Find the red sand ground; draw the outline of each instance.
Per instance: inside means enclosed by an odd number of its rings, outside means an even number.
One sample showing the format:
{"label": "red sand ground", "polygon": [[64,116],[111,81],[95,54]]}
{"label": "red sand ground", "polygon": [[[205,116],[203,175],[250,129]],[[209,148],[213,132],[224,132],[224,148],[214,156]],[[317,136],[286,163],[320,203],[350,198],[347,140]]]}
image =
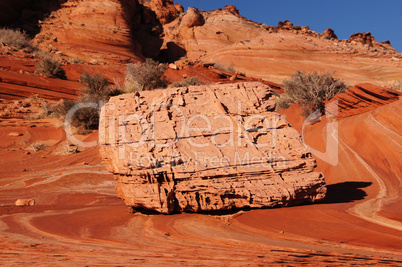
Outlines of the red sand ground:
{"label": "red sand ground", "polygon": [[[364,113],[340,119],[340,164],[334,168],[318,160],[318,169],[324,172],[330,189],[330,197],[322,204],[286,208],[257,210],[225,215],[182,214],[169,216],[161,215],[130,214],[124,203],[115,196],[113,176],[107,172],[101,163],[97,147],[85,149],[73,155],[67,151],[68,143],[63,129],[56,127],[57,122],[53,120],[28,121],[16,118],[1,119],[0,124],[0,263],[8,265],[94,265],[98,264],[115,265],[143,264],[152,265],[161,263],[176,264],[225,265],[262,264],[266,265],[279,264],[286,265],[308,263],[316,265],[367,264],[402,264],[401,203],[400,123],[401,109],[401,100]],[[307,143],[319,142],[323,123],[318,123],[308,128]],[[19,198],[34,198],[37,205],[29,207],[14,207],[14,201]],[[46,143],[49,147],[36,153],[30,148],[34,143]],[[97,136],[96,132],[86,138],[93,140]]]}

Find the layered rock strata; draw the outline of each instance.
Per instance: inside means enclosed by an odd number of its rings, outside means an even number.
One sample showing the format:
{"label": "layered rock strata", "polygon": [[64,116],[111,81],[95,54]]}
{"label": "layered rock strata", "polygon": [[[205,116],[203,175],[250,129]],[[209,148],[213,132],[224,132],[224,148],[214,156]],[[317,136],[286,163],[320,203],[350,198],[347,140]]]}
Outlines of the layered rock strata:
{"label": "layered rock strata", "polygon": [[236,84],[195,86],[133,93],[114,97],[102,108],[100,126],[100,151],[107,169],[114,174],[117,181],[116,188],[118,196],[135,209],[142,208],[164,213],[227,210],[234,208],[256,208],[293,205],[320,200],[325,196],[326,190],[323,174],[314,171],[316,163],[302,142],[300,135],[289,125],[285,119],[275,112],[275,96],[269,87],[260,83],[240,83]]}

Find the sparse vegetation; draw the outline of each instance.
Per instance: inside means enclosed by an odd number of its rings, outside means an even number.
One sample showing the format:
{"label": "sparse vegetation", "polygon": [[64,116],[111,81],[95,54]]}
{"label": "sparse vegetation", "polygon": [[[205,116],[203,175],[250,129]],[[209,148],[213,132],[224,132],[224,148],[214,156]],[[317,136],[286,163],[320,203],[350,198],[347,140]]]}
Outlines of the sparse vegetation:
{"label": "sparse vegetation", "polygon": [[81,83],[85,86],[82,92],[82,94],[81,98],[85,101],[93,102],[104,101],[108,100],[108,99],[110,95],[110,89],[108,85],[109,83],[108,79],[104,77],[101,73],[91,74],[90,75],[87,71],[81,75],[80,79]]}
{"label": "sparse vegetation", "polygon": [[32,151],[37,152],[45,149],[49,147],[48,145],[43,143],[37,142],[31,145],[31,150],[34,150]]}
{"label": "sparse vegetation", "polygon": [[294,25],[293,28],[295,30],[301,30],[302,28],[302,26],[298,25]]}
{"label": "sparse vegetation", "polygon": [[158,88],[166,88],[167,84],[166,78],[163,73],[166,68],[166,64],[160,64],[153,60],[148,58],[144,63],[128,64],[127,67],[126,75],[125,92],[132,92],[139,91],[150,90]]}
{"label": "sparse vegetation", "polygon": [[[48,105],[46,102],[42,107],[42,113],[36,118],[44,118],[57,117],[64,118],[73,107],[77,105],[82,105],[74,114],[71,121],[71,125],[77,128],[79,134],[86,134],[98,128],[99,120],[99,110],[102,101],[107,101],[111,95],[116,93],[115,90],[111,90],[108,79],[106,78],[100,73],[95,74],[83,73],[80,79],[82,84],[85,86],[79,99],[75,101],[71,100],[63,100],[55,105]],[[86,103],[95,103],[98,108],[89,107]]]}
{"label": "sparse vegetation", "polygon": [[71,64],[81,64],[85,62],[83,61],[78,58],[73,58],[69,60],[68,63]]}
{"label": "sparse vegetation", "polygon": [[49,78],[53,78],[66,79],[66,74],[63,68],[61,68],[61,63],[56,60],[50,57],[43,57],[37,65],[37,71],[35,72],[40,73]]}
{"label": "sparse vegetation", "polygon": [[194,86],[203,84],[203,82],[196,77],[194,76],[186,78],[181,81],[172,83],[169,87],[183,87]]}
{"label": "sparse vegetation", "polygon": [[397,80],[399,81],[395,81],[391,86],[391,89],[398,90],[396,91],[402,92],[402,80]]}
{"label": "sparse vegetation", "polygon": [[4,28],[0,29],[0,43],[14,49],[21,49],[28,48],[33,50],[32,46],[28,38],[27,33],[16,30]]}
{"label": "sparse vegetation", "polygon": [[285,94],[276,97],[276,110],[286,109],[290,107],[291,103],[292,103],[289,97]]}
{"label": "sparse vegetation", "polygon": [[229,66],[224,65],[220,63],[215,63],[214,66],[215,69],[218,69],[229,72],[234,72],[232,73],[236,72],[235,67],[234,69],[234,64],[232,61],[229,65]]}
{"label": "sparse vegetation", "polygon": [[303,110],[303,115],[306,116],[310,115],[313,111],[320,110],[323,114],[325,111],[324,101],[332,99],[336,94],[344,92],[347,90],[347,86],[342,80],[334,78],[331,73],[327,72],[321,75],[316,72],[312,74],[307,74],[302,71],[293,73],[291,79],[284,81],[285,92],[288,97],[290,102],[300,104]]}

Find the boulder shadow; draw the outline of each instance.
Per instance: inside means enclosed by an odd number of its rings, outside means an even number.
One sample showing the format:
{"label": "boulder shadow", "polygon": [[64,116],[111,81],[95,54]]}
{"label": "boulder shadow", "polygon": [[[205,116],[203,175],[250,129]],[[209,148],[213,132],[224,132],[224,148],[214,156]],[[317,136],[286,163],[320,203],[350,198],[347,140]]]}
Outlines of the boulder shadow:
{"label": "boulder shadow", "polygon": [[327,185],[327,193],[325,198],[320,202],[324,204],[339,203],[347,203],[355,201],[364,199],[368,194],[361,188],[365,188],[370,186],[373,184],[370,182],[342,182],[344,183],[339,183],[331,185]]}

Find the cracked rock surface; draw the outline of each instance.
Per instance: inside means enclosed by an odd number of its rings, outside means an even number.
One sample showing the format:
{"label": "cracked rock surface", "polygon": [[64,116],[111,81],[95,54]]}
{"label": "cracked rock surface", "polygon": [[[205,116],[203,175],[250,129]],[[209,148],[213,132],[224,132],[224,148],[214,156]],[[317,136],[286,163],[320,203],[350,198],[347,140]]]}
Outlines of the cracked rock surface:
{"label": "cracked rock surface", "polygon": [[114,97],[102,108],[99,134],[101,155],[108,170],[113,173],[117,181],[116,188],[118,196],[135,209],[146,209],[168,214],[175,212],[193,212],[227,210],[234,208],[257,208],[294,205],[314,202],[324,198],[326,190],[323,174],[313,171],[317,164],[303,143],[297,131],[291,127],[285,119],[275,112],[275,96],[269,87],[261,83],[252,82],[248,83],[195,86],[138,92]]}

